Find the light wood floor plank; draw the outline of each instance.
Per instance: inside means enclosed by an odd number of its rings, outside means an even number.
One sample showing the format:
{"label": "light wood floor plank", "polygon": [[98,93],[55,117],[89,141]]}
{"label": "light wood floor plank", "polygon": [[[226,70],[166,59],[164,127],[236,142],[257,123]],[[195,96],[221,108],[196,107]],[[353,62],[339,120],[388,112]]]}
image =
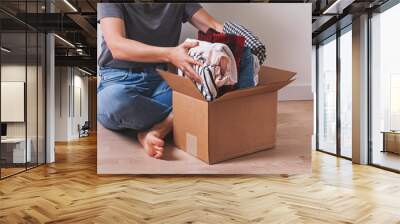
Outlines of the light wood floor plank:
{"label": "light wood floor plank", "polygon": [[10,178],[0,181],[0,223],[153,223],[375,223],[400,223],[400,175],[368,166],[355,165],[348,161],[318,152],[313,152],[313,173],[308,175],[268,175],[264,176],[250,175],[226,175],[212,176],[208,175],[132,176],[127,175],[107,176],[96,175],[96,140],[94,136],[73,142],[57,145],[57,163],[40,167]]}

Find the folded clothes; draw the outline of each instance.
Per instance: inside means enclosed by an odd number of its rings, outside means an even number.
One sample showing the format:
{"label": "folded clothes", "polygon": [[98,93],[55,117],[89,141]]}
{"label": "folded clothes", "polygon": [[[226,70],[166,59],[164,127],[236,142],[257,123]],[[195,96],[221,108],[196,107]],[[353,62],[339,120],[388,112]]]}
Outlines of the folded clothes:
{"label": "folded clothes", "polygon": [[[228,46],[224,44],[220,43],[213,43],[191,39],[187,39],[186,41],[194,41],[199,43],[199,45],[195,47],[190,49],[188,53],[191,57],[198,61],[202,62],[202,65],[194,65],[193,67],[196,72],[200,75],[202,82],[200,83],[196,83],[196,85],[207,101],[212,101],[220,95],[220,91],[221,87],[226,86],[232,86],[236,84],[238,79],[237,69],[235,59],[232,52]],[[178,75],[184,76],[184,73],[178,68]]]}
{"label": "folded clothes", "polygon": [[225,22],[223,28],[223,32],[227,34],[232,34],[240,36],[243,36],[245,39],[245,46],[250,48],[253,54],[257,56],[260,64],[263,64],[266,58],[266,48],[265,46],[253,33],[243,26],[232,22]]}
{"label": "folded clothes", "polygon": [[[254,35],[247,29],[241,25],[230,22],[225,22],[223,29],[224,33],[220,33],[210,28],[206,33],[199,31],[198,36],[199,40],[189,39],[185,41],[198,41],[200,45],[189,50],[189,56],[204,63],[200,66],[193,66],[194,69],[200,76],[203,82],[195,84],[207,101],[211,101],[227,92],[237,89],[248,88],[258,85],[258,74],[260,69],[260,65],[265,61],[266,57],[265,45]],[[178,74],[183,75],[182,71],[178,70]]]}
{"label": "folded clothes", "polygon": [[202,41],[206,41],[212,43],[221,43],[225,44],[229,47],[233,54],[236,62],[237,70],[239,70],[240,64],[240,62],[244,48],[245,42],[245,38],[241,36],[237,35],[231,34],[220,33],[211,28],[205,33],[201,31],[198,32],[198,39]]}
{"label": "folded clothes", "polygon": [[240,70],[239,68],[237,87],[239,89],[253,87],[256,85],[255,82],[255,75],[259,76],[257,74],[259,73],[255,74],[254,67],[254,60],[252,52],[251,54],[251,49],[245,46],[242,56],[240,64]]}

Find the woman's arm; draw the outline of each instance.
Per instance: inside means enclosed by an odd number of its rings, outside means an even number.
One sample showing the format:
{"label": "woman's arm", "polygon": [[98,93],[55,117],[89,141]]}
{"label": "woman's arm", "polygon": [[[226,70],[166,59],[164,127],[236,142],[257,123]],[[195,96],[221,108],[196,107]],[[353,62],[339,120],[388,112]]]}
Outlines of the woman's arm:
{"label": "woman's arm", "polygon": [[167,54],[168,50],[167,48],[158,47],[147,45],[137,41],[128,39],[126,37],[124,21],[119,18],[108,17],[101,19],[100,23],[104,38],[107,45],[111,52],[114,59],[121,60],[143,62],[169,62]]}
{"label": "woman's arm", "polygon": [[211,28],[221,33],[223,33],[223,25],[217,21],[210,15],[209,15],[205,9],[201,8],[194,14],[190,20],[190,23],[198,29],[202,31],[203,32],[207,32],[208,29]]}
{"label": "woman's arm", "polygon": [[112,54],[113,58],[119,60],[143,62],[162,62],[171,63],[185,72],[189,77],[198,82],[201,82],[201,80],[192,68],[191,64],[200,64],[187,54],[188,49],[197,46],[198,43],[189,42],[185,42],[176,47],[160,47],[148,45],[137,41],[126,38],[124,21],[121,18],[107,17],[100,20],[100,23],[105,41]]}

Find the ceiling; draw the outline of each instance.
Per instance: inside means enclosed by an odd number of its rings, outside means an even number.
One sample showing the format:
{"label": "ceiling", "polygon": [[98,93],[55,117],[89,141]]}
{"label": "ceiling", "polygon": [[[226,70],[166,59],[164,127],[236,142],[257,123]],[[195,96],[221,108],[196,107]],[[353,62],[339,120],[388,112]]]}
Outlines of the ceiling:
{"label": "ceiling", "polygon": [[335,33],[339,28],[339,30],[351,24],[353,17],[356,17],[362,14],[375,9],[388,1],[389,0],[310,0],[313,4],[312,30],[313,42],[314,44],[318,43],[323,40]]}
{"label": "ceiling", "polygon": [[[0,0],[0,21],[3,39],[2,45],[13,50],[5,56],[11,60],[15,61],[23,59],[26,54],[30,59],[37,50],[36,46],[25,43],[25,31],[32,32],[52,32],[56,33],[55,43],[56,65],[69,65],[81,67],[94,74],[96,70],[96,18],[97,14],[96,10],[96,6],[99,1],[93,0],[48,0],[47,6],[45,0]],[[25,46],[27,46],[27,50],[25,52]]]}
{"label": "ceiling", "polygon": [[[56,63],[60,65],[72,65],[86,67],[92,71],[96,71],[96,47],[97,43],[96,38],[97,15],[96,8],[96,4],[100,2],[111,2],[104,0],[47,0],[50,2],[46,9],[45,0],[1,0],[0,5],[0,20],[3,32],[9,32],[16,33],[31,27],[31,30],[54,32],[61,38],[56,38]],[[351,18],[359,14],[382,4],[388,0],[274,0],[260,1],[256,0],[251,2],[290,3],[312,3],[313,43],[316,43],[327,36],[336,29],[339,20],[344,21],[347,19],[351,24]],[[16,46],[24,43],[18,43],[20,38],[12,38],[11,34],[10,38],[15,41]],[[53,13],[48,13],[51,7]],[[345,22],[340,23],[344,26]],[[61,39],[67,40],[67,43]]]}

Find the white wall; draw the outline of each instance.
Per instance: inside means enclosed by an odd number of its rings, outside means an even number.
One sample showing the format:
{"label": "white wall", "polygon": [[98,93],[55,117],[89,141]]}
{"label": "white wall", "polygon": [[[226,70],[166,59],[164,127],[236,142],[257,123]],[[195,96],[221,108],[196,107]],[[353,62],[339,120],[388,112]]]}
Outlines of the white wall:
{"label": "white wall", "polygon": [[68,100],[69,100],[68,90],[70,82],[69,78],[70,80],[68,67],[56,67],[55,70],[55,128],[55,141],[68,141],[68,120],[69,114],[68,110],[69,106]]}
{"label": "white wall", "polygon": [[[8,81],[14,81],[27,83],[25,77],[26,79],[26,72],[28,72],[28,76],[27,99],[27,122],[8,122],[7,133],[8,137],[25,137],[25,126],[28,125],[28,136],[34,132],[36,136],[36,128],[37,118],[36,109],[37,105],[36,88],[36,80],[32,79],[32,73],[36,78],[36,66],[28,66],[17,64],[5,64],[1,66],[1,81],[7,82]],[[0,108],[3,110],[6,110],[10,108]],[[21,109],[24,110],[24,108]]]}
{"label": "white wall", "polygon": [[[88,78],[81,72],[75,68],[67,67],[56,67],[55,100],[55,141],[69,141],[78,138],[78,124],[83,125],[85,121],[88,121]],[[79,106],[81,104],[82,114],[80,113]]]}
{"label": "white wall", "polygon": [[[79,137],[79,133],[77,128],[78,124],[82,126],[86,120],[87,122],[88,120],[88,104],[89,106],[88,99],[88,80],[87,76],[81,76],[84,74],[80,72],[76,70],[75,69],[74,81],[73,86],[74,84],[74,97],[73,95],[75,105],[73,110],[75,110],[73,114],[72,112],[73,117],[71,127],[72,127],[71,134],[74,138],[75,138]],[[80,91],[80,93],[77,92]]]}
{"label": "white wall", "polygon": [[[311,25],[311,4],[300,3],[296,4],[292,3],[288,4],[254,3],[205,3],[201,5],[214,17],[220,22],[229,21],[238,23],[246,27],[259,37],[266,45],[267,51],[267,59],[265,63],[267,65],[297,72],[296,81],[279,92],[279,100],[309,100],[313,99],[311,87],[311,52],[312,46]],[[181,37],[181,42],[188,37],[193,38],[197,38],[197,31],[188,23],[183,26]]]}

